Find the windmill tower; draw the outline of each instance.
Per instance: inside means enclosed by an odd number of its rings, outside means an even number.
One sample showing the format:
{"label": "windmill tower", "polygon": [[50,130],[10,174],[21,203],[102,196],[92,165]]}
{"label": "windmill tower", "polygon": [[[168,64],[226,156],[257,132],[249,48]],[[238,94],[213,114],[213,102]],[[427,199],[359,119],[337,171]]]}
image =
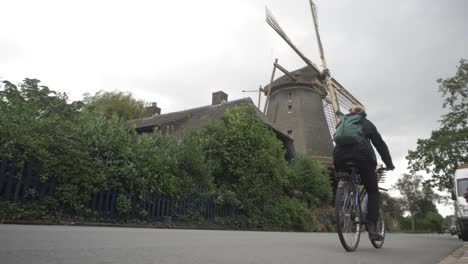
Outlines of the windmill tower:
{"label": "windmill tower", "polygon": [[[354,104],[362,104],[334,79],[329,74],[319,34],[315,6],[313,2],[310,0],[312,14],[322,61],[324,67],[323,72],[305,56],[291,41],[267,7],[266,10],[266,21],[307,65],[290,73],[275,60],[270,82],[263,90],[267,97],[264,112],[269,120],[280,129],[294,139],[295,148],[298,153],[305,154],[324,163],[332,164],[332,157],[333,143],[332,138],[337,122],[335,111],[348,109]],[[276,68],[283,72],[284,76],[274,80]]]}

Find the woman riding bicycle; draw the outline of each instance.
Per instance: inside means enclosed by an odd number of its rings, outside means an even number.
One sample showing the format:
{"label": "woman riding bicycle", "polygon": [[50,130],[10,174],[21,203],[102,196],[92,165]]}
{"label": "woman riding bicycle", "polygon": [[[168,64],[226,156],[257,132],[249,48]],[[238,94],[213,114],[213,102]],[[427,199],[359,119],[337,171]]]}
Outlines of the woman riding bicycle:
{"label": "woman riding bicycle", "polygon": [[350,113],[345,116],[350,117],[357,115],[361,115],[360,124],[362,127],[363,140],[358,143],[348,144],[340,144],[335,140],[336,144],[333,153],[335,169],[338,171],[347,169],[346,162],[353,162],[357,168],[364,186],[368,194],[367,221],[367,227],[370,239],[379,240],[380,236],[376,229],[376,223],[378,219],[380,200],[380,196],[376,172],[377,160],[372,145],[376,148],[379,154],[386,166],[388,170],[393,170],[394,166],[387,146],[374,125],[366,118],[365,108],[359,105],[355,105],[350,109]]}

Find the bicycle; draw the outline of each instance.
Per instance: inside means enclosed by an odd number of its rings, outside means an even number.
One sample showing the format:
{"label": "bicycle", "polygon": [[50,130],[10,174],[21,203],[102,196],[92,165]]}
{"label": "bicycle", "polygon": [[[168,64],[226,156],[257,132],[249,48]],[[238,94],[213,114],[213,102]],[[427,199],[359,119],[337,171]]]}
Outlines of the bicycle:
{"label": "bicycle", "polygon": [[[360,241],[361,226],[367,224],[365,215],[362,214],[362,204],[366,212],[367,206],[367,194],[364,188],[360,186],[360,177],[354,163],[350,162],[346,164],[349,170],[345,171],[337,172],[336,175],[338,182],[338,186],[336,194],[335,202],[336,220],[338,236],[342,245],[346,251],[355,251]],[[381,237],[379,240],[371,240],[372,245],[376,248],[382,248],[385,238],[385,227],[383,205],[381,199],[380,203],[379,216],[377,223],[377,230]],[[377,171],[378,183],[383,181],[386,169],[383,167],[379,167]],[[385,189],[379,187],[379,190],[388,191]]]}

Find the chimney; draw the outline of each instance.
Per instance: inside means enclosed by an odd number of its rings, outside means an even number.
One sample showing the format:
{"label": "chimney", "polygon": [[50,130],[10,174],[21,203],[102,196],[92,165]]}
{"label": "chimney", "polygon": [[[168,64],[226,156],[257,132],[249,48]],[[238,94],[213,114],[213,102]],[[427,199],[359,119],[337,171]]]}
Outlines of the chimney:
{"label": "chimney", "polygon": [[228,95],[222,91],[220,91],[212,93],[212,105],[217,105],[228,101]]}
{"label": "chimney", "polygon": [[156,102],[152,102],[151,105],[145,107],[145,110],[144,117],[147,118],[151,117],[155,115],[160,115],[161,113],[161,108],[157,107],[157,103]]}

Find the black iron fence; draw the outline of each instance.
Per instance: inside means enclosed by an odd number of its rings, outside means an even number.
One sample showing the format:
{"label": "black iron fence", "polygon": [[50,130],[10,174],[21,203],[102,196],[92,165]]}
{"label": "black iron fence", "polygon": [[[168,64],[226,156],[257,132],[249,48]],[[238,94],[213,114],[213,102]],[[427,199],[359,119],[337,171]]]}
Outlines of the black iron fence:
{"label": "black iron fence", "polygon": [[0,196],[6,201],[25,203],[36,201],[41,203],[46,195],[51,195],[55,192],[56,186],[55,182],[51,180],[48,180],[44,182],[41,181],[39,173],[34,173],[34,168],[32,162],[24,162],[21,167],[16,157],[13,158],[1,160],[0,167]]}
{"label": "black iron fence", "polygon": [[[86,209],[84,215],[73,215],[73,213],[64,213],[73,218],[81,217],[86,221],[112,223],[118,222],[141,221],[152,223],[153,222],[168,221],[183,221],[193,217],[202,218],[206,220],[213,220],[217,218],[231,218],[236,217],[242,213],[240,209],[232,206],[222,205],[216,204],[212,198],[203,196],[201,191],[195,191],[191,194],[185,197],[176,197],[168,195],[147,192],[143,195],[135,194],[124,194],[109,190],[96,192],[91,195],[89,204],[85,205]],[[54,197],[57,186],[55,180],[41,180],[39,171],[32,162],[18,162],[17,157],[0,160],[0,196],[3,202],[9,202],[27,204],[42,204],[46,196]],[[119,204],[118,200],[123,198],[128,203],[126,209],[119,208]],[[60,212],[71,212],[66,208],[60,208]]]}
{"label": "black iron fence", "polygon": [[102,191],[93,194],[91,201],[88,207],[90,212],[86,217],[87,221],[106,222],[127,222],[132,220],[136,220],[148,222],[158,222],[170,220],[175,222],[180,221],[185,221],[192,217],[200,217],[206,220],[213,220],[216,218],[229,218],[236,217],[241,214],[241,210],[232,206],[222,205],[216,204],[212,198],[207,198],[202,196],[197,191],[185,197],[180,198],[162,194],[146,193],[144,199],[139,198],[138,195],[130,194],[123,195],[129,201],[130,205],[128,212],[123,212],[118,210],[118,197],[122,195],[112,191]]}

